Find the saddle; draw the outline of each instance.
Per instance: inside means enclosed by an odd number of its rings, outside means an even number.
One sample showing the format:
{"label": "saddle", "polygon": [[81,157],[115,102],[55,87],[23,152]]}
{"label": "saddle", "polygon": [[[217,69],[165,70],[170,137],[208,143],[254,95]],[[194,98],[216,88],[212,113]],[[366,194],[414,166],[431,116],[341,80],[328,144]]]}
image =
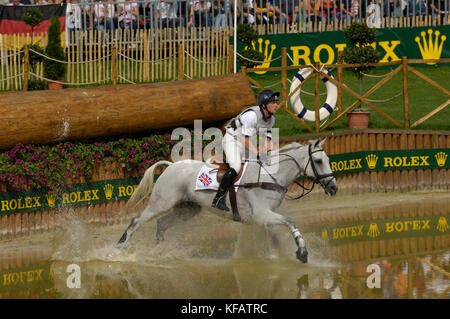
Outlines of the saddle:
{"label": "saddle", "polygon": [[[241,168],[239,173],[233,181],[231,185],[228,190],[231,205],[233,214],[233,221],[240,221],[241,219],[237,206],[236,195],[236,191],[234,185],[241,177],[244,170],[245,163],[241,163]],[[216,177],[219,185],[225,173],[230,167],[228,163],[221,162],[217,162],[214,158],[206,160],[207,165],[214,168],[217,168],[217,172]]]}

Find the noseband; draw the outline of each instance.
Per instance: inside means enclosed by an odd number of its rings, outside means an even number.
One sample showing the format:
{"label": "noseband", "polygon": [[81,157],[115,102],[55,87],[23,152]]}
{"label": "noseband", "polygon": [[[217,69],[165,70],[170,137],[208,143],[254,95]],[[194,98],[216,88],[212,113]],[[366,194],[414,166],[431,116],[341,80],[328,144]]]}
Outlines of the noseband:
{"label": "noseband", "polygon": [[319,149],[312,151],[312,146],[313,145],[309,144],[308,151],[309,157],[308,162],[305,167],[305,172],[306,172],[308,165],[311,164],[311,167],[313,171],[314,175],[313,182],[322,184],[325,189],[331,181],[333,179],[330,179],[326,185],[323,185],[321,181],[326,178],[329,177],[334,177],[333,173],[325,174],[319,174],[316,167],[314,162],[312,159],[312,154],[318,152],[324,151],[323,149]]}

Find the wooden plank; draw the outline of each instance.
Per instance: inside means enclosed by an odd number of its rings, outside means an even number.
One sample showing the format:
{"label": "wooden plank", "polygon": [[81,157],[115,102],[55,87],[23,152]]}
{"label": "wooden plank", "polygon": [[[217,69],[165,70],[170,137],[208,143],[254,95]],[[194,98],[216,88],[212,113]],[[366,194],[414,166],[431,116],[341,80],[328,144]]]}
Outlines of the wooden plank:
{"label": "wooden plank", "polygon": [[[390,170],[389,170],[385,172],[385,181],[386,191],[393,191],[394,189],[393,176],[393,172]],[[384,146],[385,150],[392,150],[392,135],[391,133],[387,133],[385,134],[384,135]]]}
{"label": "wooden plank", "polygon": [[[370,176],[369,172],[366,171],[361,173],[363,178],[363,187],[365,191],[370,191]],[[369,149],[369,134],[365,132],[363,132],[362,134],[361,132],[362,138],[362,145],[361,143],[362,149],[360,150],[364,151],[368,151]]]}
{"label": "wooden plank", "polygon": [[[393,178],[394,190],[396,190],[396,191],[401,189],[400,185],[401,181],[400,176],[400,171],[398,170],[394,170],[393,173]],[[392,150],[399,149],[400,145],[400,135],[398,134],[393,134],[392,139]]]}
{"label": "wooden plank", "polygon": [[408,68],[407,61],[407,57],[403,55],[402,59],[403,81],[403,97],[404,117],[404,127],[408,129],[410,127],[409,108],[408,86],[408,71],[407,66]]}
{"label": "wooden plank", "polygon": [[[408,170],[408,180],[409,182],[408,187],[409,191],[412,191],[417,190],[417,170],[411,169],[412,170]],[[415,133],[411,133],[407,134],[407,145],[408,149],[412,150],[416,149],[415,140]]]}
{"label": "wooden plank", "polygon": [[[351,176],[351,193],[354,194],[358,194],[359,185],[359,174],[357,173],[352,173]],[[349,135],[349,140],[350,145],[349,152],[354,152],[358,151],[357,139],[357,135],[359,134],[353,134]]]}
{"label": "wooden plank", "polygon": [[436,82],[428,77],[422,73],[418,71],[410,66],[408,66],[408,70],[412,72],[427,82],[432,85],[445,94],[450,95],[450,91],[444,88]]}
{"label": "wooden plank", "polygon": [[[424,189],[425,185],[424,180],[424,171],[423,169],[420,169],[416,170],[416,188],[417,190],[421,190]],[[421,133],[416,133],[415,136],[415,148],[418,149],[422,149],[424,148],[423,143],[423,134]]]}
{"label": "wooden plank", "polygon": [[[373,191],[377,191],[379,187],[378,173],[376,172],[369,172],[370,180],[370,189],[373,193]],[[376,134],[370,133],[369,136],[369,150],[377,150]]]}
{"label": "wooden plank", "polygon": [[[425,170],[424,171],[424,178],[425,188],[430,189],[432,188],[432,175],[431,170],[427,169]],[[423,139],[423,147],[424,149],[428,149],[432,148],[431,137],[431,135],[429,134],[424,134]]]}
{"label": "wooden plank", "polygon": [[[433,169],[431,170],[432,182],[432,188],[435,189],[439,189],[440,183],[440,179],[439,175],[440,171],[439,169]],[[432,133],[431,136],[431,144],[432,142],[431,148],[439,148],[439,143],[438,136],[436,133]]]}
{"label": "wooden plank", "polygon": [[[384,171],[379,171],[377,172],[378,178],[378,191],[385,191],[387,190],[386,179],[386,172]],[[383,150],[385,149],[384,140],[384,134],[380,133],[376,135],[376,149],[379,150]]]}
{"label": "wooden plank", "polygon": [[[364,192],[365,188],[364,181],[364,172],[358,172],[357,175],[357,193],[361,193]],[[356,136],[356,144],[355,142],[356,147],[356,151],[361,151],[363,150],[362,143],[362,135],[361,133],[357,133]]]}
{"label": "wooden plank", "polygon": [[16,237],[20,237],[22,234],[21,215],[20,213],[17,213],[12,215],[13,217],[14,229],[13,236]]}
{"label": "wooden plank", "polygon": [[[400,190],[403,191],[408,191],[409,180],[408,179],[408,170],[401,170],[400,175]],[[399,149],[401,150],[405,150],[408,149],[408,144],[407,135],[406,133],[402,133],[401,135],[400,133],[400,145]]]}
{"label": "wooden plank", "polygon": [[419,125],[430,118],[431,117],[436,114],[440,111],[442,110],[450,104],[450,99],[445,102],[429,113],[411,125],[411,128],[417,127]]}

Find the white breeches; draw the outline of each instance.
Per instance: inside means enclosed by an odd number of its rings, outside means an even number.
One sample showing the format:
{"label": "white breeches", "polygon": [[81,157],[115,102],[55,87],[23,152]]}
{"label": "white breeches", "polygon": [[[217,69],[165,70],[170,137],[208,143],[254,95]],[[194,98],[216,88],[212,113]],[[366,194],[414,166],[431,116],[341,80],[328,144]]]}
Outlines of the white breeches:
{"label": "white breeches", "polygon": [[241,142],[235,139],[235,137],[227,133],[223,137],[222,145],[224,152],[226,156],[226,162],[235,170],[238,175],[241,168],[242,159],[242,155],[244,148]]}

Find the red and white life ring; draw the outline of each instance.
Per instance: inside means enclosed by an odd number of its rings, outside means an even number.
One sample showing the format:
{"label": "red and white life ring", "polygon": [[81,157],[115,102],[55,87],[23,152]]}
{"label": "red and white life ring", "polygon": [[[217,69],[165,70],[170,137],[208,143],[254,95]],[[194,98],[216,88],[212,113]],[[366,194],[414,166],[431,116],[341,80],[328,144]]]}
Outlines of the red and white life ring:
{"label": "red and white life ring", "polygon": [[[327,91],[327,98],[324,104],[319,111],[319,118],[321,121],[329,117],[335,108],[336,106],[338,92],[337,87],[333,82],[328,80],[326,77],[322,77],[322,80],[325,84]],[[300,97],[300,89],[291,96],[290,101],[293,108],[299,118],[309,122],[315,122],[315,111],[308,110],[303,104]],[[313,68],[301,68],[295,75],[292,81],[290,89],[290,93],[296,89],[313,70]],[[329,76],[333,78],[332,74],[325,69],[323,69],[323,72],[328,74]]]}

